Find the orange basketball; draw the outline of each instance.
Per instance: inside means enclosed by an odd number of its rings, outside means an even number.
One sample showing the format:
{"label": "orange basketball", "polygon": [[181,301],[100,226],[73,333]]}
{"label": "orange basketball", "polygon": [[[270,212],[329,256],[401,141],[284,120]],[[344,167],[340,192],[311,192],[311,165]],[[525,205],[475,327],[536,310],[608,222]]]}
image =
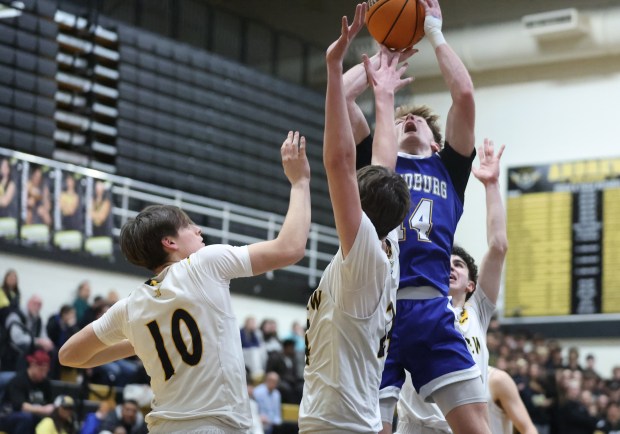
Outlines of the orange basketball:
{"label": "orange basketball", "polygon": [[411,47],[419,42],[424,36],[424,28],[425,10],[423,5],[418,0],[369,0],[369,9],[366,14],[365,22],[370,33],[375,40],[389,48],[400,50]]}

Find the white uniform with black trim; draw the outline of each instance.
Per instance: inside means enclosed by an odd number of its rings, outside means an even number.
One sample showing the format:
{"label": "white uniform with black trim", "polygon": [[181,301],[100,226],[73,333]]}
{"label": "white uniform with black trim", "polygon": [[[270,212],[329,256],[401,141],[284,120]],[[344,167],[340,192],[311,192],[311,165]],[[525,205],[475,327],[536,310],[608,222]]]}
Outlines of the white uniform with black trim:
{"label": "white uniform with black trim", "polygon": [[151,379],[154,395],[151,412],[145,417],[151,433],[172,433],[179,432],[245,433],[251,425],[251,416],[238,323],[232,311],[229,284],[232,278],[252,276],[252,269],[247,246],[211,245],[203,248],[189,257],[166,268],[148,284],[144,284],[111,307],[108,312],[92,324],[96,335],[105,345],[113,345],[128,338]]}
{"label": "white uniform with black trim", "polygon": [[[495,305],[487,298],[482,289],[478,286],[463,308],[454,308],[455,314],[455,325],[463,334],[476,365],[480,367],[483,384],[488,389],[488,376],[487,369],[489,356],[486,341],[486,333],[492,316],[495,311]],[[411,382],[410,375],[406,372],[407,378],[402,388],[397,406],[397,413],[399,418],[398,427],[398,434],[452,433],[450,428],[438,406],[432,403],[425,402],[415,390]]]}
{"label": "white uniform with black trim", "polygon": [[[489,388],[487,388],[489,419],[489,426],[492,434],[513,434],[513,423],[508,417],[504,410],[497,405],[493,398]],[[489,367],[489,376],[494,368]]]}
{"label": "white uniform with black trim", "polygon": [[387,238],[392,250],[390,260],[386,254],[371,222],[364,213],[352,248],[344,260],[340,248],[326,269],[319,285],[308,301],[308,329],[306,335],[307,361],[304,373],[304,387],[299,416],[300,433],[375,433],[381,430],[378,393],[388,342],[388,335],[394,314],[395,296],[399,278],[397,230],[392,231]]}

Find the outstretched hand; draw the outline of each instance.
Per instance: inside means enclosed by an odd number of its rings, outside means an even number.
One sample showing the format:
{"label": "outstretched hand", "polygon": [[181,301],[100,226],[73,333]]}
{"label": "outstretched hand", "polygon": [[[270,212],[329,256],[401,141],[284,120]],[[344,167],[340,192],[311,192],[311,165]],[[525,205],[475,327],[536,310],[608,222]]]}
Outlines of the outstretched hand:
{"label": "outstretched hand", "polygon": [[346,15],[342,17],[341,28],[341,34],[339,38],[328,47],[326,54],[326,59],[328,64],[332,62],[341,63],[351,42],[359,32],[364,25],[365,16],[368,6],[366,2],[357,4],[352,24],[349,27]]}
{"label": "outstretched hand", "polygon": [[289,131],[287,137],[283,143],[281,149],[282,164],[284,169],[285,174],[289,180],[291,184],[310,179],[310,169],[306,154],[306,140],[304,136],[300,136],[298,131]]}
{"label": "outstretched hand", "polygon": [[440,20],[442,20],[442,14],[440,6],[438,0],[420,0],[422,3],[424,7],[426,16],[432,16]]}
{"label": "outstretched hand", "polygon": [[[363,61],[369,83],[375,91],[382,90],[391,93],[395,93],[405,86],[413,82],[414,78],[410,77],[402,78],[409,64],[405,63],[398,67],[402,53],[393,51],[382,45],[378,54],[379,58],[379,62],[371,62],[367,55],[363,54]],[[418,50],[407,50],[412,52],[406,57],[409,57]]]}
{"label": "outstretched hand", "polygon": [[485,185],[498,181],[500,169],[500,160],[506,145],[502,145],[496,154],[493,141],[485,138],[484,145],[478,148],[478,153],[480,164],[478,168],[472,167],[472,172],[477,179]]}

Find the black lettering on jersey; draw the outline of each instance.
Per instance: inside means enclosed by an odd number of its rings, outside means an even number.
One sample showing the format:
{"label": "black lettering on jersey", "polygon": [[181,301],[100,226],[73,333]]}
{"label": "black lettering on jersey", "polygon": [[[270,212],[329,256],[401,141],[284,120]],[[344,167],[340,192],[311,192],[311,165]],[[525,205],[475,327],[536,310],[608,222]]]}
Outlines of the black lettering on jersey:
{"label": "black lettering on jersey", "polygon": [[320,290],[316,290],[311,296],[308,303],[309,309],[316,310],[320,305],[322,295],[322,291]]}
{"label": "black lettering on jersey", "polygon": [[[310,309],[311,310],[317,310],[320,306],[322,295],[322,290],[316,290],[310,297],[307,305],[308,316]],[[305,353],[305,364],[308,366],[310,362],[311,347],[310,347],[308,335],[311,326],[309,316],[307,318],[305,338],[305,344],[306,348]]]}
{"label": "black lettering on jersey", "polygon": [[467,344],[472,354],[480,354],[481,346],[481,344],[479,338],[475,336],[474,335],[471,339],[466,337],[465,338]]}
{"label": "black lettering on jersey", "polygon": [[377,358],[383,358],[389,345],[389,341],[391,340],[393,325],[393,321],[395,314],[395,310],[392,302],[390,302],[386,310],[387,318],[385,332],[384,336],[380,339],[379,346],[379,350],[377,354]]}

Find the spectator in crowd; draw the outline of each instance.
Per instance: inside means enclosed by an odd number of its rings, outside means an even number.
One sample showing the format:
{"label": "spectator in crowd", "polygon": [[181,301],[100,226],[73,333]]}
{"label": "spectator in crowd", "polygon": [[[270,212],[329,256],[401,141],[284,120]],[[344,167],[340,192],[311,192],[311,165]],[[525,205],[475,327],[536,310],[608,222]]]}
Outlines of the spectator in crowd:
{"label": "spectator in crowd", "polygon": [[84,328],[85,326],[89,324],[103,315],[103,314],[110,306],[105,298],[100,295],[94,296],[93,302],[86,310],[82,320],[79,324],[80,329]]}
{"label": "spectator in crowd", "polygon": [[249,434],[265,434],[263,429],[261,416],[259,411],[258,404],[254,397],[254,386],[252,381],[248,374],[246,378],[248,393],[250,400],[250,407],[252,415],[252,424],[250,428]]}
{"label": "spectator in crowd", "polygon": [[107,303],[111,306],[115,304],[115,303],[119,301],[120,297],[117,291],[113,289],[110,289],[108,292],[106,299]]}
{"label": "spectator in crowd", "polygon": [[295,348],[295,340],[287,339],[282,343],[283,347],[282,352],[274,352],[270,354],[267,362],[266,371],[276,372],[280,378],[278,390],[281,392],[282,402],[300,404],[303,388],[303,364],[300,359],[300,355]]}
{"label": "spectator in crowd", "polygon": [[38,338],[42,337],[43,329],[43,322],[40,314],[42,307],[42,298],[38,295],[32,295],[28,300],[26,310],[24,313],[26,327],[30,332],[33,337]]}
{"label": "spectator in crowd", "polygon": [[84,419],[82,426],[80,430],[80,434],[98,434],[100,431],[100,427],[102,422],[106,417],[110,411],[113,407],[113,403],[110,401],[102,401],[99,406],[96,412],[92,412],[87,414]]}
{"label": "spectator in crowd", "polygon": [[78,324],[82,324],[82,322],[89,307],[89,300],[91,293],[91,289],[89,281],[83,280],[79,285],[77,289],[77,294],[73,304],[75,311]]}
{"label": "spectator in crowd", "polygon": [[567,369],[574,370],[583,371],[583,368],[580,366],[579,361],[579,349],[576,347],[573,347],[569,348],[568,356],[568,360],[565,366],[563,366]]}
{"label": "spectator in crowd", "polygon": [[240,329],[242,347],[245,364],[249,370],[252,378],[261,377],[265,371],[265,366],[264,347],[257,330],[256,319],[252,316],[248,316],[244,322],[244,326]]}
{"label": "spectator in crowd", "polygon": [[297,321],[293,321],[290,333],[284,339],[292,339],[295,343],[295,350],[300,353],[305,353],[305,330],[303,326]]}
{"label": "spectator in crowd", "polygon": [[77,433],[77,423],[74,412],[75,408],[75,403],[72,397],[67,395],[58,395],[54,401],[54,409],[50,416],[43,418],[36,427],[36,434],[73,434]]}
{"label": "spectator in crowd", "polygon": [[99,434],[114,434],[117,428],[122,427],[127,434],[147,434],[148,432],[143,416],[136,401],[132,400],[126,400],[121,404],[116,406],[114,410],[109,412],[101,424]]}
{"label": "spectator in crowd", "polygon": [[580,390],[580,386],[579,381],[573,378],[566,380],[563,384],[564,395],[558,410],[558,432],[562,434],[592,434],[596,428],[601,428],[604,422],[589,413],[588,408],[579,400]]}
{"label": "spectator in crowd", "polygon": [[51,316],[48,321],[46,329],[48,337],[52,340],[56,348],[60,348],[68,339],[70,337],[78,331],[76,312],[74,307],[69,305],[63,305],[60,309],[59,313]]}
{"label": "spectator in crowd", "polygon": [[620,402],[610,402],[608,406],[607,406],[604,424],[600,431],[606,434],[620,434]]}
{"label": "spectator in crowd", "polygon": [[277,324],[275,320],[271,319],[265,319],[261,324],[259,338],[262,339],[263,345],[268,357],[272,353],[276,352],[280,352],[282,349],[282,345],[279,339],[277,329]]}
{"label": "spectator in crowd", "polygon": [[21,295],[18,283],[18,278],[16,270],[10,268],[5,274],[2,285],[2,291],[0,291],[0,308],[6,307],[19,308],[20,304],[20,299]]}
{"label": "spectator in crowd", "polygon": [[9,307],[0,308],[0,325],[2,329],[3,340],[2,345],[2,354],[0,360],[0,369],[3,371],[15,371],[22,367],[26,366],[24,357],[38,349],[42,349],[47,352],[54,351],[54,345],[51,340],[45,337],[35,337],[27,325],[27,317],[20,309]]}
{"label": "spectator in crowd", "polygon": [[274,428],[282,424],[281,401],[281,396],[278,389],[279,377],[277,373],[273,372],[267,372],[264,383],[257,386],[254,390],[254,397],[258,405],[259,412],[265,434],[273,434]]}
{"label": "spectator in crowd", "polygon": [[17,373],[14,379],[8,384],[3,403],[5,408],[13,410],[0,418],[0,431],[4,431],[10,434],[34,434],[36,425],[43,417],[50,416],[54,409],[51,385],[48,376],[50,365],[50,357],[44,350],[36,350],[35,352],[27,356],[28,368]]}

